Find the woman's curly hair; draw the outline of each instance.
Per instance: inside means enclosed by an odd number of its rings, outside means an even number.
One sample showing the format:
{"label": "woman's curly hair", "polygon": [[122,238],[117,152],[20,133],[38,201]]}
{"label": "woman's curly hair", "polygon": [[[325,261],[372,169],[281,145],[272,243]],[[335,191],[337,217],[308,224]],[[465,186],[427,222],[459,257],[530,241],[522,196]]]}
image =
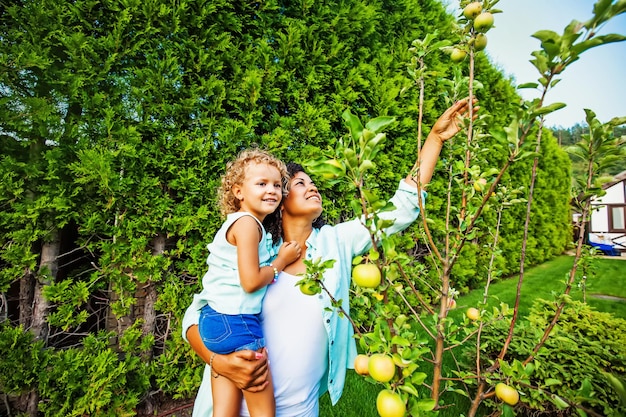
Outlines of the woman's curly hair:
{"label": "woman's curly hair", "polygon": [[243,184],[246,172],[246,168],[250,163],[261,164],[267,164],[277,168],[280,173],[282,181],[282,194],[284,198],[287,193],[289,182],[289,176],[286,169],[286,165],[282,161],[265,151],[255,148],[242,150],[235,160],[229,162],[226,167],[226,171],[221,180],[221,185],[218,191],[220,211],[223,216],[239,211],[241,207],[241,203],[232,192],[233,186]]}

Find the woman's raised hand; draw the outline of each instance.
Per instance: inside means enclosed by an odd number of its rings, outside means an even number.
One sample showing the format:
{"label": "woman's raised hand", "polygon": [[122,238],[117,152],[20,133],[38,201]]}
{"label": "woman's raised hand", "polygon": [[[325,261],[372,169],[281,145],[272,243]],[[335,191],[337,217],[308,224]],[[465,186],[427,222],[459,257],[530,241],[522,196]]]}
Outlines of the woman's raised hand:
{"label": "woman's raised hand", "polygon": [[[442,143],[451,138],[459,132],[463,126],[462,119],[469,116],[469,98],[465,98],[458,101],[451,106],[440,116],[431,129],[430,135],[435,135]],[[474,120],[477,116],[479,106],[474,106],[472,110],[472,116]],[[477,103],[477,99],[473,99],[474,105]]]}

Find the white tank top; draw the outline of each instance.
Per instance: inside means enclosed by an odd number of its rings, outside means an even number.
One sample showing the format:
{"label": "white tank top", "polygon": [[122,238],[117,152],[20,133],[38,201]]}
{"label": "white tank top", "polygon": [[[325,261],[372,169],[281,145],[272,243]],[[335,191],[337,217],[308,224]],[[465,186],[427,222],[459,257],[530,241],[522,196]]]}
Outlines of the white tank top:
{"label": "white tank top", "polygon": [[[320,383],[326,372],[328,364],[328,337],[323,321],[323,307],[318,295],[311,296],[303,294],[295,283],[302,278],[281,271],[276,282],[268,286],[264,299],[261,313],[263,329],[268,351],[276,401],[276,417],[317,417],[319,413],[319,399]],[[242,408],[242,416],[250,416],[244,404]]]}

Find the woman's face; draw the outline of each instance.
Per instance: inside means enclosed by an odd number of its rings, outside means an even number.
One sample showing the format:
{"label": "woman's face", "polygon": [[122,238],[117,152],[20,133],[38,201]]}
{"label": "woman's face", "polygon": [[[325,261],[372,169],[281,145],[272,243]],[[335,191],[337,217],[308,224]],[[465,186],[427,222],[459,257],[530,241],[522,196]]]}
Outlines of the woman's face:
{"label": "woman's face", "polygon": [[320,216],[323,210],[322,205],[322,199],[315,184],[307,174],[303,172],[299,172],[294,175],[290,181],[290,189],[289,193],[285,198],[283,204],[283,216],[297,217],[304,216],[309,217],[311,221]]}

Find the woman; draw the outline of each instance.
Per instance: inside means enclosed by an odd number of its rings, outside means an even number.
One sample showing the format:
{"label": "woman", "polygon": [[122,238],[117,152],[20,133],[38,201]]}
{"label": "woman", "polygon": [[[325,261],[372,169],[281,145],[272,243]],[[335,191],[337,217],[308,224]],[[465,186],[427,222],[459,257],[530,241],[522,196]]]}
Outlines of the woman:
{"label": "woman", "polygon": [[[197,324],[202,303],[196,297],[186,312],[183,321],[183,335],[190,343],[192,347],[208,364],[212,357],[212,368],[206,367],[194,408],[193,417],[210,417],[212,412],[210,384],[212,377],[225,377],[232,380],[238,388],[254,391],[263,389],[267,383],[268,359],[272,364],[272,375],[275,391],[276,417],[314,417],[318,415],[319,396],[328,391],[334,405],[342,394],[347,368],[352,368],[356,352],[352,328],[348,319],[337,314],[326,293],[313,296],[303,295],[295,284],[306,270],[303,259],[335,259],[334,267],[324,272],[324,283],[335,299],[342,300],[344,310],[349,312],[349,289],[353,257],[362,254],[372,245],[369,233],[358,219],[331,226],[316,227],[314,223],[322,213],[322,199],[313,181],[298,165],[289,164],[291,189],[282,206],[282,237],[284,241],[296,241],[300,246],[302,255],[300,259],[287,266],[267,291],[262,308],[262,324],[267,346],[266,352],[241,351],[226,355],[214,355],[204,347],[198,335]],[[435,123],[420,153],[419,180],[423,187],[430,182],[443,144],[460,130],[460,118],[470,111],[469,99],[464,99],[449,107]],[[385,233],[390,234],[406,229],[418,216],[417,177],[409,174],[400,184],[391,201],[396,209],[379,215],[396,221]],[[241,415],[248,415],[244,407]],[[417,164],[411,172],[416,172]]]}

